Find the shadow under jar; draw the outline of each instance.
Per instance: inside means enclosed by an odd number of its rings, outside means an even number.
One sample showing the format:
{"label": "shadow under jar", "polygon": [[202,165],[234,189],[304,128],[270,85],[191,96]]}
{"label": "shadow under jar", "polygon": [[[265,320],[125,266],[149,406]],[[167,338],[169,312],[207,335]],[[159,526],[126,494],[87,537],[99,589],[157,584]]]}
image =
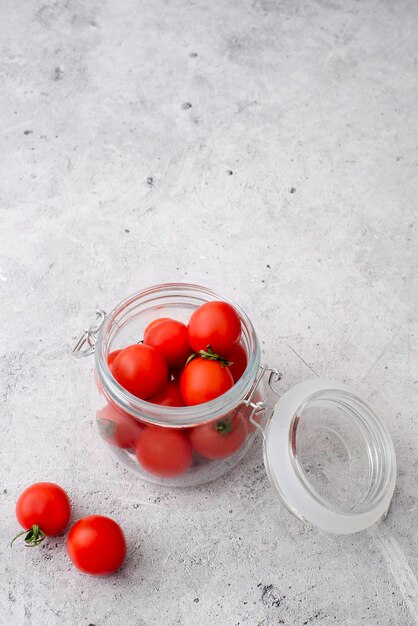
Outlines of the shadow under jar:
{"label": "shadow under jar", "polygon": [[[99,432],[119,461],[145,480],[170,486],[186,487],[199,485],[217,478],[224,474],[239,462],[248,451],[256,436],[256,429],[248,419],[252,409],[244,404],[257,378],[260,367],[260,347],[256,334],[249,318],[237,305],[209,290],[199,286],[183,284],[167,284],[150,288],[137,293],[122,302],[105,318],[95,345],[95,372],[93,388],[93,408]],[[208,403],[182,407],[161,406],[138,398],[127,391],[115,380],[108,367],[108,357],[110,353],[141,340],[147,325],[157,318],[172,318],[187,324],[194,310],[206,302],[222,299],[232,304],[240,316],[242,329],[241,342],[247,357],[247,366],[245,372],[229,391]],[[166,477],[147,470],[142,466],[135,453],[136,444],[143,431],[154,426],[176,431],[189,440],[191,429],[206,426],[214,429],[226,427],[234,431],[224,437],[231,444],[223,450],[214,451],[214,455],[223,458],[209,458],[200,454],[191,446],[192,459],[189,467],[175,476]],[[173,438],[172,447],[173,465],[178,454],[180,463],[187,451],[181,450],[183,444],[182,437]],[[258,386],[257,397],[261,397],[262,390]]]}

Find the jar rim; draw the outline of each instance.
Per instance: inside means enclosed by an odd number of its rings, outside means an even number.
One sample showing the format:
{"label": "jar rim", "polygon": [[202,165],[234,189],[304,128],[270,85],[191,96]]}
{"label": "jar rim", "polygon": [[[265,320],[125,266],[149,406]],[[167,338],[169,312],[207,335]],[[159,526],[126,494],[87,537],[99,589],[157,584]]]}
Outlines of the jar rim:
{"label": "jar rim", "polygon": [[[123,410],[144,421],[162,426],[185,427],[208,422],[236,408],[249,393],[260,366],[260,347],[256,332],[249,318],[242,308],[229,298],[200,285],[188,283],[165,283],[143,289],[132,294],[120,302],[106,317],[99,334],[95,349],[95,365],[98,378],[106,395]],[[157,405],[138,398],[122,387],[111,374],[107,360],[111,344],[117,333],[113,334],[118,325],[129,310],[142,302],[151,304],[154,298],[159,300],[159,306],[163,309],[164,305],[160,300],[165,297],[170,298],[185,298],[202,303],[217,300],[222,300],[232,305],[238,313],[249,348],[247,367],[240,379],[223,395],[203,404],[181,407],[172,407]]]}
{"label": "jar rim", "polygon": [[[296,411],[291,423],[289,439],[289,452],[295,472],[301,482],[312,496],[331,510],[348,515],[355,515],[375,507],[384,496],[391,478],[391,468],[388,461],[392,450],[389,435],[368,405],[360,399],[358,395],[350,391],[332,388],[326,388],[312,393],[303,400]],[[366,483],[368,477],[378,475],[371,481],[362,499],[348,510],[344,510],[340,507],[328,501],[312,484],[299,458],[296,439],[298,426],[298,422],[303,418],[303,412],[317,402],[324,402],[335,410],[341,406],[345,411],[344,421],[361,423],[363,427],[362,442],[368,449],[368,460],[370,464],[375,456],[379,461],[377,470],[368,472],[364,478]]]}

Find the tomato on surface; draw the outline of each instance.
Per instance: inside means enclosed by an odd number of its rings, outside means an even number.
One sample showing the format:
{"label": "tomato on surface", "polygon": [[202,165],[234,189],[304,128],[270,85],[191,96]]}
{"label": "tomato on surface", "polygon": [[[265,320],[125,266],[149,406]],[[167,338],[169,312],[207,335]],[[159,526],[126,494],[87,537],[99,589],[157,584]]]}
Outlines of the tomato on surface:
{"label": "tomato on surface", "polygon": [[25,530],[24,532],[19,534],[15,539],[29,531],[25,539],[26,545],[36,545],[42,541],[45,536],[52,536],[61,533],[65,528],[69,521],[71,513],[71,505],[67,494],[60,486],[54,483],[46,482],[40,482],[32,485],[25,490],[19,497],[16,504],[16,516],[19,523]]}
{"label": "tomato on surface", "polygon": [[170,370],[176,370],[184,366],[192,351],[188,342],[188,331],[186,325],[176,320],[166,319],[157,321],[153,324],[148,326],[144,334],[144,344],[151,346],[158,350],[164,358]]}
{"label": "tomato on surface", "polygon": [[189,362],[182,372],[180,379],[180,388],[183,399],[186,405],[194,405],[207,402],[221,395],[230,389],[234,383],[233,378],[227,366],[220,361],[216,360],[210,360],[199,357]]}
{"label": "tomato on surface", "polygon": [[241,447],[245,440],[247,435],[247,428],[246,421],[242,415],[238,412],[233,412],[230,416],[226,416],[208,424],[190,429],[189,438],[191,444],[194,449],[203,456],[209,459],[214,460],[223,459],[233,454]]}
{"label": "tomato on surface", "polygon": [[108,356],[108,366],[110,367],[114,361],[115,359],[122,350],[120,349],[118,350],[112,351]]}
{"label": "tomato on surface", "polygon": [[206,350],[209,345],[214,352],[219,354],[223,357],[232,352],[239,342],[241,331],[241,322],[237,313],[233,307],[227,303],[219,301],[212,301],[204,304],[194,311],[189,321],[188,328],[188,336],[189,344],[197,354],[201,349]]}
{"label": "tomato on surface", "polygon": [[179,382],[174,380],[168,382],[161,392],[158,395],[154,396],[148,400],[151,403],[158,404],[163,406],[167,406],[178,407],[184,406],[183,398],[181,394]]}
{"label": "tomato on surface", "polygon": [[165,385],[168,379],[168,370],[164,359],[160,353],[155,348],[141,344],[134,344],[125,348],[117,355],[110,368],[114,377],[121,386],[134,395],[142,399],[147,399],[159,393]]}
{"label": "tomato on surface", "polygon": [[192,453],[190,444],[185,434],[179,430],[175,429],[156,426],[149,426],[143,433],[138,441],[136,449],[136,455],[139,462],[142,467],[151,474],[161,477],[169,478],[181,475],[188,470],[192,462]]}
{"label": "tomato on surface", "polygon": [[126,541],[121,527],[113,520],[105,516],[93,515],[79,520],[71,529],[67,541],[67,551],[72,562],[82,572],[94,575],[107,575],[113,573],[123,564],[126,554]]}
{"label": "tomato on surface", "polygon": [[131,449],[135,447],[138,439],[142,432],[144,427],[133,417],[110,403],[96,412],[96,420],[100,436],[108,443],[124,449]]}
{"label": "tomato on surface", "polygon": [[240,379],[244,372],[247,366],[247,356],[242,344],[238,344],[234,350],[228,356],[228,360],[231,361],[231,365],[228,366],[233,378],[235,383]]}

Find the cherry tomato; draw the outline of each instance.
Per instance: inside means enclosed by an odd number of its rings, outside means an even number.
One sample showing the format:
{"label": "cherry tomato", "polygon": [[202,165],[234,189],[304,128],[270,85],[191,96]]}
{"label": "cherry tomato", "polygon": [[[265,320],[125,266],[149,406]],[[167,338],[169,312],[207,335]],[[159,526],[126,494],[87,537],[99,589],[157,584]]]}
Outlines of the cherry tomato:
{"label": "cherry tomato", "polygon": [[110,367],[114,361],[115,359],[122,350],[120,349],[118,350],[112,351],[108,356],[108,366]]}
{"label": "cherry tomato", "polygon": [[110,403],[96,412],[96,420],[100,435],[108,443],[124,449],[131,449],[135,447],[138,439],[144,427],[132,416]]}
{"label": "cherry tomato", "polygon": [[188,470],[192,462],[192,453],[190,444],[185,434],[179,430],[155,426],[147,427],[138,441],[136,449],[136,455],[139,462],[145,470],[154,475],[167,478],[177,476],[182,474]]}
{"label": "cherry tomato", "polygon": [[223,357],[232,352],[239,342],[241,331],[241,322],[237,313],[233,307],[227,303],[218,301],[212,301],[204,304],[194,311],[189,321],[188,328],[188,337],[189,343],[195,352],[202,350],[206,350],[209,345],[215,353],[219,354]]}
{"label": "cherry tomato", "polygon": [[46,536],[50,536],[58,534],[62,532],[68,524],[71,513],[71,508],[68,496],[64,490],[57,484],[46,482],[40,482],[32,485],[23,492],[18,499],[16,505],[16,516],[19,523],[25,530],[24,532],[19,534],[15,539],[29,531],[26,536],[25,541],[27,545],[36,545],[42,541]]}
{"label": "cherry tomato", "polygon": [[151,321],[146,327],[144,331],[144,337],[152,327],[157,324],[163,321],[174,321],[170,318],[167,318],[163,317],[161,318],[157,318]]}
{"label": "cherry tomato", "polygon": [[242,344],[238,344],[238,345],[230,355],[228,355],[228,360],[232,362],[232,365],[228,366],[231,373],[233,377],[235,383],[240,379],[244,372],[247,366],[247,356]]}
{"label": "cherry tomato", "polygon": [[155,348],[141,344],[134,344],[123,349],[116,357],[111,366],[111,372],[120,385],[134,395],[142,399],[147,399],[157,394],[162,390],[168,379],[168,372],[166,363],[160,353]]}
{"label": "cherry tomato", "polygon": [[180,388],[183,399],[186,405],[194,405],[207,402],[221,395],[230,389],[234,383],[232,376],[227,366],[223,365],[220,361],[203,359],[199,357],[190,361],[181,374],[180,383]]}
{"label": "cherry tomato", "polygon": [[126,544],[123,532],[119,525],[113,520],[107,517],[96,515],[92,515],[79,520],[71,529],[67,541],[67,551],[72,562],[82,572],[94,575],[107,575],[113,573],[123,564],[126,554]]}
{"label": "cherry tomato", "polygon": [[168,382],[161,392],[157,395],[152,397],[148,401],[152,403],[167,406],[179,407],[184,406],[184,402],[181,393],[180,389],[179,382],[174,380]]}
{"label": "cherry tomato", "polygon": [[230,416],[227,416],[209,424],[192,428],[189,435],[190,442],[193,448],[203,456],[212,460],[219,459],[223,459],[235,453],[241,447],[247,436],[247,428],[245,419],[237,411]]}
{"label": "cherry tomato", "polygon": [[167,320],[167,319],[148,327],[144,335],[144,344],[151,346],[158,350],[164,358],[170,370],[175,370],[184,366],[192,351],[188,342],[188,331],[186,325],[176,320]]}
{"label": "cherry tomato", "polygon": [[[122,351],[120,350],[115,350],[108,355],[108,364],[109,368],[110,368],[117,355]],[[95,383],[99,393],[100,393],[102,396],[103,392],[101,385],[100,385],[98,376],[96,370],[94,370],[94,377]]]}

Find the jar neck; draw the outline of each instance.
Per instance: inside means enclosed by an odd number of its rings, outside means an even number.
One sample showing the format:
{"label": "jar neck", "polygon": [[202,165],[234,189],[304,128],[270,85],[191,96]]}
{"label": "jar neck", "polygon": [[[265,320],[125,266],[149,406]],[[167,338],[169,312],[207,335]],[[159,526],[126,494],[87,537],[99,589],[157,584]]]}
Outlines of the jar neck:
{"label": "jar neck", "polygon": [[[200,286],[180,283],[173,283],[154,287],[135,293],[117,306],[106,318],[99,335],[95,352],[95,365],[98,378],[105,394],[109,399],[123,410],[149,423],[165,426],[185,427],[211,421],[235,409],[248,394],[258,373],[260,362],[260,347],[257,336],[251,322],[243,310],[227,298]],[[198,405],[182,407],[168,407],[154,404],[140,399],[126,391],[113,377],[106,362],[118,335],[125,326],[146,312],[158,306],[159,314],[164,313],[164,308],[183,307],[193,310],[202,304],[214,300],[224,300],[234,307],[241,319],[242,329],[242,342],[247,355],[247,367],[244,373],[234,386],[223,395],[209,402]]]}

